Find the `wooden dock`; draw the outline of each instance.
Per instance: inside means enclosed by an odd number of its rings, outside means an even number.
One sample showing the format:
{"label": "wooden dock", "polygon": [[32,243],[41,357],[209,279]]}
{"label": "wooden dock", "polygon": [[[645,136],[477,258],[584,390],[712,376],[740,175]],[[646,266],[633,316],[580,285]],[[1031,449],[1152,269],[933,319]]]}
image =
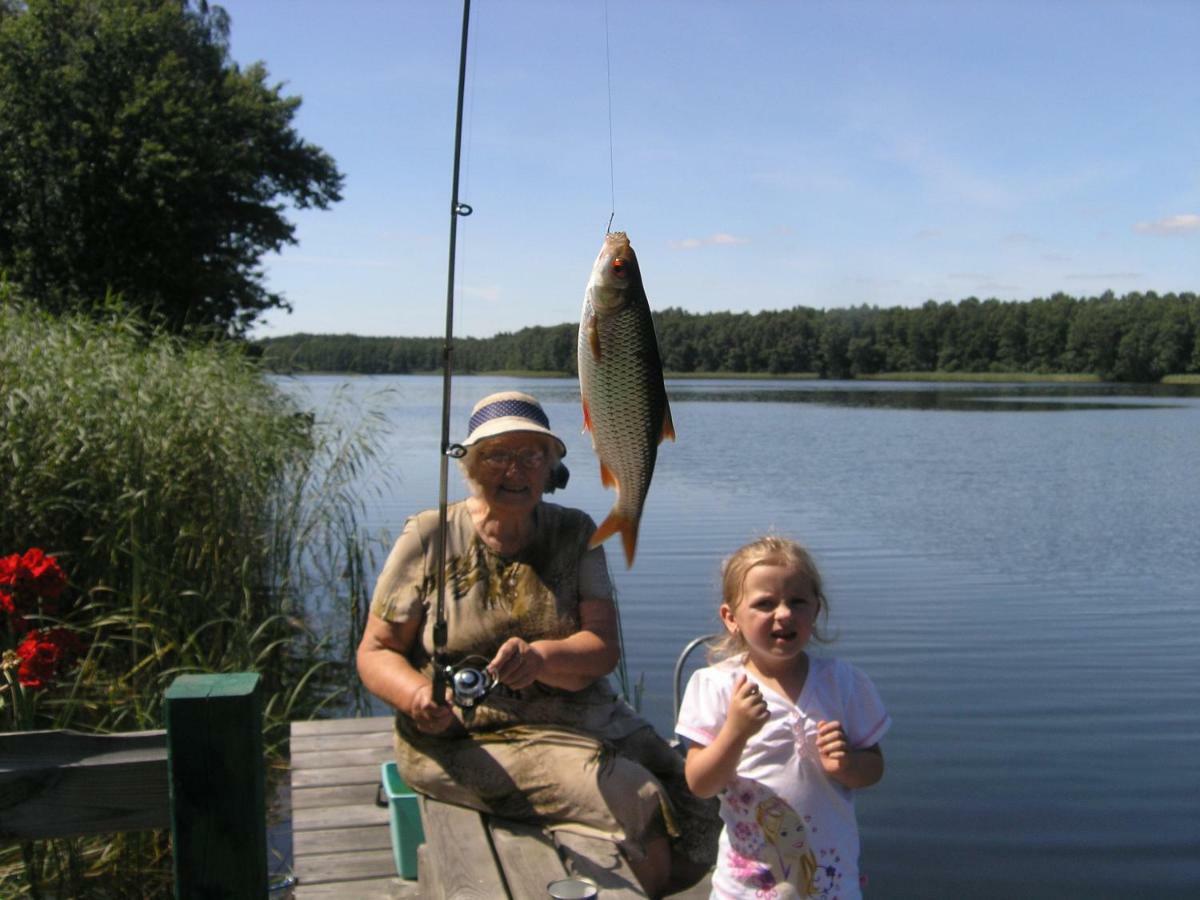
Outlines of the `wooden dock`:
{"label": "wooden dock", "polygon": [[[626,865],[608,842],[561,834],[553,841],[539,830],[499,820],[486,822],[477,814],[444,804],[423,803],[426,832],[432,842],[422,852],[440,844],[463,850],[460,854],[421,854],[422,883],[398,878],[391,847],[387,809],[375,805],[381,764],[393,758],[391,717],[380,717],[291,723],[291,790],[293,817],[293,867],[297,882],[293,896],[298,900],[336,897],[351,900],[383,900],[387,898],[446,897],[493,898],[507,895],[518,898],[543,896],[548,867],[562,866],[562,874],[586,875],[601,885],[600,897],[617,899],[643,897]],[[676,897],[680,900],[708,897],[708,879]]]}
{"label": "wooden dock", "polygon": [[376,806],[381,764],[394,758],[392,743],[392,717],[381,717],[293,722],[291,726],[291,786],[294,872],[297,880],[294,896],[297,900],[338,897],[348,900],[377,900],[422,897],[418,883],[398,878],[391,848],[388,809]]}

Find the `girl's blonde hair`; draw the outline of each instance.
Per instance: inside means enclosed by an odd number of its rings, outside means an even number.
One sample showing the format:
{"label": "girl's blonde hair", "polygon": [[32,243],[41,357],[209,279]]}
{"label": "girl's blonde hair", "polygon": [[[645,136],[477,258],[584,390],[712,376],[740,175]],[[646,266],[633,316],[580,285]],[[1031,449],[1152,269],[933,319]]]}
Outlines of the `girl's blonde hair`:
{"label": "girl's blonde hair", "polygon": [[[796,541],[774,535],[767,535],[743,546],[728,557],[722,565],[722,603],[735,612],[741,601],[745,580],[750,570],[759,565],[793,566],[809,582],[818,605],[817,621],[828,621],[828,603],[823,591],[822,577],[810,553]],[[725,632],[710,645],[708,655],[710,662],[745,653],[748,648],[743,635]],[[830,640],[815,622],[812,637],[815,642],[825,643]]]}

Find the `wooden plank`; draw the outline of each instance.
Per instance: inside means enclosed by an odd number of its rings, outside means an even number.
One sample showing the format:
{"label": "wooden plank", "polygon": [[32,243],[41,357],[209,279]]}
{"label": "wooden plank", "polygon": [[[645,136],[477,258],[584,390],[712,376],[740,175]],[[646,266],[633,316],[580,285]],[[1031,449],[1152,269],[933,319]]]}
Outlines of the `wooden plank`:
{"label": "wooden plank", "polygon": [[290,727],[290,732],[293,738],[314,735],[367,732],[392,732],[394,720],[392,716],[375,716],[371,717],[293,721]]}
{"label": "wooden plank", "polygon": [[305,830],[380,825],[386,828],[389,821],[388,809],[378,807],[373,803],[331,807],[319,807],[311,809],[293,809],[293,830]]}
{"label": "wooden plank", "polygon": [[370,783],[380,782],[380,765],[370,765],[318,768],[291,770],[291,784],[294,789]]}
{"label": "wooden plank", "polygon": [[297,900],[359,900],[414,900],[423,896],[422,888],[416,882],[407,882],[398,878],[376,878],[360,880],[350,884],[343,882],[308,885],[298,883],[292,896]]}
{"label": "wooden plank", "polygon": [[329,768],[352,766],[379,765],[394,758],[394,751],[389,742],[386,746],[368,746],[357,749],[292,753],[291,759],[292,769]]}
{"label": "wooden plank", "polygon": [[337,853],[308,855],[295,859],[294,872],[301,883],[309,884],[335,882],[352,882],[362,879],[381,877],[397,877],[396,868],[392,852],[390,848],[383,850],[373,850],[354,853]]}
{"label": "wooden plank", "polygon": [[291,739],[291,754],[337,750],[360,749],[367,746],[392,748],[392,731],[383,732],[347,733],[334,733],[327,735],[313,735]]}
{"label": "wooden plank", "polygon": [[172,842],[176,897],[266,897],[268,892],[261,678],[254,672],[213,675],[179,675],[165,692]]}
{"label": "wooden plank", "polygon": [[488,833],[480,815],[472,810],[422,798],[421,812],[428,852],[422,855],[422,880],[427,872],[435,872],[429,883],[439,892],[428,895],[435,900],[450,898],[457,900],[492,900],[509,896],[493,855]]}
{"label": "wooden plank", "polygon": [[376,782],[324,787],[313,787],[297,788],[293,785],[292,798],[292,809],[307,809],[320,807],[359,804],[375,804],[379,779],[377,771]]}
{"label": "wooden plank", "polygon": [[391,849],[390,833],[387,827],[373,825],[330,829],[307,829],[293,832],[293,855],[297,857],[311,853],[353,852],[359,850]]}
{"label": "wooden plank", "polygon": [[600,838],[590,837],[558,829],[554,833],[554,839],[563,857],[566,870],[573,875],[587,877],[596,882],[605,900],[635,900],[646,896],[631,868],[614,843]]}
{"label": "wooden plank", "polygon": [[540,827],[498,818],[488,818],[488,824],[491,840],[511,896],[519,898],[545,897],[547,884],[567,875],[554,842]]}
{"label": "wooden plank", "polygon": [[438,867],[430,862],[434,855],[428,843],[424,843],[417,849],[419,882],[422,889],[422,897],[426,900],[440,900],[445,897],[445,886],[441,882]]}
{"label": "wooden plank", "polygon": [[119,735],[91,735],[68,731],[38,731],[0,734],[0,839],[41,839],[169,827],[170,822],[166,740],[165,731],[142,732]]}

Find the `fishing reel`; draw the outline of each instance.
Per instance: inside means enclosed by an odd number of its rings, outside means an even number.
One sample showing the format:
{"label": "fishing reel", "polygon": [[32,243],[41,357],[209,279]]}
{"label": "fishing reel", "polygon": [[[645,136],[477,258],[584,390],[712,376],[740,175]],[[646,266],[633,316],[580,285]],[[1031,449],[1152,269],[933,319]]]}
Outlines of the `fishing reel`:
{"label": "fishing reel", "polygon": [[[462,711],[464,718],[469,721],[477,707],[484,702],[490,693],[498,683],[485,668],[463,663],[456,666],[445,664],[439,666],[435,662],[435,692],[439,684],[450,687],[452,701]],[[434,694],[439,698],[444,696],[444,690]],[[478,657],[469,657],[467,661],[483,659]]]}

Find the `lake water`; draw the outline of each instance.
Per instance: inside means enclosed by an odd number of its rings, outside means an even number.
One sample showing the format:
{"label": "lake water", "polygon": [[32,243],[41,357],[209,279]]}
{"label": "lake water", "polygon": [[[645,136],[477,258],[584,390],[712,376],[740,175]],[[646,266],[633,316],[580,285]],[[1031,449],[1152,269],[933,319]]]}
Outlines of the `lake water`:
{"label": "lake water", "polygon": [[[679,441],[662,447],[642,523],[637,561],[630,571],[613,540],[607,550],[619,596],[628,670],[644,680],[641,711],[666,735],[673,720],[671,670],[688,640],[718,628],[718,562],[741,543],[772,529],[809,545],[826,579],[836,643],[820,651],[849,659],[873,677],[895,721],[883,745],[888,772],[858,799],[870,896],[885,898],[1200,897],[1200,392],[1188,388],[687,380],[667,384]],[[382,411],[392,426],[382,455],[392,481],[365,495],[371,534],[397,534],[407,514],[437,504],[441,378],[416,376],[364,378],[313,376],[282,382],[316,409],[326,409],[334,393]],[[553,498],[603,519],[615,495],[601,487],[574,381],[455,377],[451,439],[462,439],[473,401],[494,390],[521,389],[537,395],[569,448],[570,487]],[[451,467],[451,499],[465,494],[456,466]]]}

